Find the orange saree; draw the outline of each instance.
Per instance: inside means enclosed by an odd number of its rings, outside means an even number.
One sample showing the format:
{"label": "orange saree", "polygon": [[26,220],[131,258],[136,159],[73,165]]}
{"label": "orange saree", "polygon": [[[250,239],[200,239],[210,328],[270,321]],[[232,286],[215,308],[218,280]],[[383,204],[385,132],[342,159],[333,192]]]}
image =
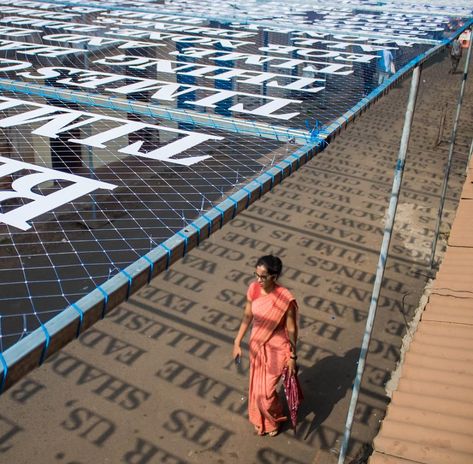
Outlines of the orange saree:
{"label": "orange saree", "polygon": [[249,286],[247,294],[248,300],[252,302],[253,322],[250,339],[250,372],[248,409],[250,422],[256,427],[260,435],[274,431],[278,429],[278,424],[287,420],[283,412],[283,407],[277,395],[276,388],[284,367],[290,356],[290,344],[285,327],[286,314],[292,302],[297,303],[291,293],[284,287],[276,286],[272,292],[266,295],[262,295],[261,288],[256,281]]}

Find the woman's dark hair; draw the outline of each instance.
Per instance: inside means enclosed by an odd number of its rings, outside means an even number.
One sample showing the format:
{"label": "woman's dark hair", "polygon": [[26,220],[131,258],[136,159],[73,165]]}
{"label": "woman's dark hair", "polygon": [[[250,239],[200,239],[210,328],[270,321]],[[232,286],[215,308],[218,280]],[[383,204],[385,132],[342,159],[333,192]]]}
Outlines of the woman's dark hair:
{"label": "woman's dark hair", "polygon": [[270,255],[266,255],[261,257],[257,260],[256,267],[261,266],[265,266],[268,271],[268,275],[276,275],[276,278],[280,276],[282,269],[282,262],[280,258],[276,256]]}

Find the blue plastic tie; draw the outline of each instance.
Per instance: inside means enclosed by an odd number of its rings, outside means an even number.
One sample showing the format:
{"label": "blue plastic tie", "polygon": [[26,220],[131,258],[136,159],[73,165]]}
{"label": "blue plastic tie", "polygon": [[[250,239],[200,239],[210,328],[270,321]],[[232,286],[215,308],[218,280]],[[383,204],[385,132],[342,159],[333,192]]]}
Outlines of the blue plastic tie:
{"label": "blue plastic tie", "polygon": [[260,195],[259,195],[261,198],[263,191],[263,186],[264,184],[257,179],[254,179],[254,183],[255,181],[258,185],[259,183],[260,189],[259,188]]}
{"label": "blue plastic tie", "polygon": [[[272,190],[273,187],[275,182],[275,175],[268,171],[267,173],[271,178],[270,186],[270,190]],[[282,168],[279,166],[275,166],[278,167],[280,169]]]}
{"label": "blue plastic tie", "polygon": [[41,355],[39,363],[39,365],[42,365],[46,357],[50,342],[50,336],[46,328],[42,323],[41,325],[41,329],[42,329],[44,333],[46,338]]}
{"label": "blue plastic tie", "polygon": [[148,275],[148,283],[152,282],[151,281],[154,269],[154,262],[146,256],[143,256],[143,257],[150,265],[150,269]]}
{"label": "blue plastic tie", "polygon": [[2,393],[5,385],[8,372],[8,366],[6,362],[2,353],[0,351],[0,360],[3,366],[3,370],[2,379],[0,386],[0,394]]}
{"label": "blue plastic tie", "polygon": [[204,214],[204,215],[200,216],[207,221],[208,225],[208,237],[210,236],[211,232],[212,224],[212,220],[209,218]]}
{"label": "blue plastic tie", "polygon": [[126,299],[127,300],[129,299],[131,287],[133,279],[131,275],[127,272],[125,270],[121,270],[121,273],[125,275],[128,279],[128,283]]}
{"label": "blue plastic tie", "polygon": [[188,246],[188,238],[183,232],[179,231],[178,230],[177,235],[181,236],[184,240],[183,257],[186,255]]}
{"label": "blue plastic tie", "polygon": [[230,197],[227,198],[234,203],[233,211],[232,215],[232,219],[235,218],[237,210],[238,204],[238,203],[235,199],[230,196]]}
{"label": "blue plastic tie", "polygon": [[280,161],[286,163],[289,167],[289,172],[291,176],[292,173],[292,169],[293,171],[292,165],[293,164],[289,161],[285,159]]}
{"label": "blue plastic tie", "polygon": [[[290,154],[290,158],[293,158],[296,162],[296,168],[298,169],[300,166],[300,157],[294,153],[291,156]],[[292,162],[291,164],[291,170],[292,168]]]}
{"label": "blue plastic tie", "polygon": [[310,133],[311,131],[310,124],[308,119],[307,119],[303,122],[305,122],[305,125],[307,129],[309,132]]}
{"label": "blue plastic tie", "polygon": [[247,209],[250,203],[252,191],[245,187],[242,187],[242,190],[246,191],[248,195],[247,196],[247,201],[245,207],[245,209]]}
{"label": "blue plastic tie", "polygon": [[172,252],[170,248],[163,244],[160,244],[161,247],[164,248],[167,253],[166,266],[165,270],[167,270],[169,269],[170,261],[171,254]]}
{"label": "blue plastic tie", "polygon": [[312,129],[311,127],[308,119],[306,119],[305,122],[306,127],[309,133],[310,140],[313,141],[316,139],[317,139],[318,133],[318,127],[319,123],[318,120],[315,120],[315,123]]}
{"label": "blue plastic tie", "polygon": [[324,139],[322,138],[318,138],[317,141],[319,146],[322,146],[320,147],[325,148],[327,145],[328,147],[328,142]]}
{"label": "blue plastic tie", "polygon": [[191,223],[190,226],[192,226],[197,232],[197,246],[199,246],[200,242],[200,235],[201,231],[200,227],[198,227],[195,223]]}
{"label": "blue plastic tie", "polygon": [[101,318],[103,319],[105,316],[108,303],[108,300],[109,296],[101,286],[100,285],[96,288],[100,290],[104,297],[104,301]]}
{"label": "blue plastic tie", "polygon": [[220,228],[222,228],[223,227],[224,215],[225,212],[217,206],[213,207],[218,211],[220,212]]}
{"label": "blue plastic tie", "polygon": [[76,337],[78,338],[80,334],[83,322],[84,314],[83,312],[76,303],[72,303],[71,306],[73,308],[78,312],[79,316],[79,320]]}
{"label": "blue plastic tie", "polygon": [[[312,130],[310,130],[310,128],[308,120],[306,120],[306,125],[309,130],[310,138],[311,142],[316,142],[323,147],[327,146],[328,144],[325,139],[321,138],[320,135],[322,134],[326,134],[326,132],[322,127],[321,123],[317,120],[316,119],[315,124]],[[345,120],[346,122],[346,117]]]}

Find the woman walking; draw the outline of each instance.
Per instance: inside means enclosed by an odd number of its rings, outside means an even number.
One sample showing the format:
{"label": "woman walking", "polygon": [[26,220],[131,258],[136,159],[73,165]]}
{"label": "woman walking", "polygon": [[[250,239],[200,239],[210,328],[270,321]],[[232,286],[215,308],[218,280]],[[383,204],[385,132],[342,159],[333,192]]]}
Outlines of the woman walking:
{"label": "woman walking", "polygon": [[233,356],[237,363],[241,355],[241,342],[252,322],[252,327],[249,346],[250,356],[250,371],[248,404],[249,420],[253,424],[258,435],[276,436],[279,430],[279,424],[287,420],[277,393],[276,387],[284,369],[287,365],[289,375],[296,370],[296,358],[297,324],[296,320],[297,304],[295,299],[287,289],[281,286],[276,282],[282,271],[282,261],[277,257],[269,255],[257,259],[255,274],[256,280],[251,283],[247,292],[247,301],[239,330],[234,342]]}

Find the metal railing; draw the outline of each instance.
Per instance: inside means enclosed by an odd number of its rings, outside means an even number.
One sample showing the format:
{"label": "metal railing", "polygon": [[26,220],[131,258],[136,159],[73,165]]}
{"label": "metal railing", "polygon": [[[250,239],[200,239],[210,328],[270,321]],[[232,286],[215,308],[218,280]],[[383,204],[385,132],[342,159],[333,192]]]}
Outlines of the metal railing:
{"label": "metal railing", "polygon": [[[386,266],[399,196],[409,141],[410,133],[421,72],[420,66],[416,66],[413,72],[409,96],[397,162],[395,170],[390,200],[388,208],[385,228],[377,266],[375,281],[373,287],[367,319],[362,342],[358,365],[349,406],[338,460],[338,464],[344,464],[349,444],[355,411],[357,404],[375,317],[384,273]],[[455,140],[469,66],[472,44],[470,40],[463,76],[452,133],[450,141],[449,153],[444,175],[440,199],[440,205],[435,229],[430,262],[432,268],[445,199]],[[457,37],[459,33],[445,44],[446,46]],[[471,28],[471,22],[465,28]],[[470,150],[470,157],[473,146],[473,141]]]}

